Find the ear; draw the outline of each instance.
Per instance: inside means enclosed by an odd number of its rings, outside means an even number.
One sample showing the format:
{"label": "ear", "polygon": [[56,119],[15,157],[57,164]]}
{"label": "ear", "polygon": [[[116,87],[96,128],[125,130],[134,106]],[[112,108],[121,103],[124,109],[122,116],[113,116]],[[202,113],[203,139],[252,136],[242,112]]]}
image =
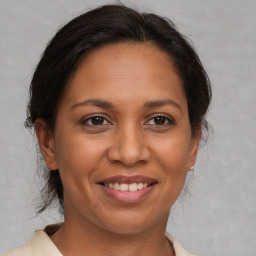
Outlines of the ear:
{"label": "ear", "polygon": [[201,138],[202,132],[202,125],[200,124],[196,129],[191,141],[190,155],[189,164],[189,169],[195,165],[196,160],[199,146]]}
{"label": "ear", "polygon": [[40,149],[41,152],[44,158],[47,168],[51,170],[57,170],[58,168],[56,157],[54,141],[54,138],[52,133],[47,127],[46,122],[42,119],[37,119],[35,122],[34,126],[36,133]]}

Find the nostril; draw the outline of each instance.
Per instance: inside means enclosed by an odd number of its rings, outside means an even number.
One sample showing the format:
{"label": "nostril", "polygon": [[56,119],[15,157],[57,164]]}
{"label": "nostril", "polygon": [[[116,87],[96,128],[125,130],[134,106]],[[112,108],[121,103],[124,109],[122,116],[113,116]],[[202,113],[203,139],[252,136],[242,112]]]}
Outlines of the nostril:
{"label": "nostril", "polygon": [[138,164],[139,163],[144,163],[150,160],[150,151],[142,137],[139,138],[138,135],[133,133],[132,129],[130,129],[126,131],[126,135],[122,133],[122,136],[118,137],[117,138],[109,148],[107,151],[107,158],[108,158],[110,162],[120,164],[120,163],[128,167],[132,167]]}

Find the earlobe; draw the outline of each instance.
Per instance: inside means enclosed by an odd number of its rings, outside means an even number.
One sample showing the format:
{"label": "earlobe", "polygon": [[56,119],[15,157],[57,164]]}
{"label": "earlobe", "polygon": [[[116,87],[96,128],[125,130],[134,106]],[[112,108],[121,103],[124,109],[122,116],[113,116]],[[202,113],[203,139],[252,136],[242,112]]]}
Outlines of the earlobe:
{"label": "earlobe", "polygon": [[52,132],[48,129],[46,124],[44,120],[42,119],[37,119],[35,122],[34,127],[35,129],[40,150],[44,158],[47,168],[51,170],[57,170],[58,168],[56,157],[54,142],[54,138]]}

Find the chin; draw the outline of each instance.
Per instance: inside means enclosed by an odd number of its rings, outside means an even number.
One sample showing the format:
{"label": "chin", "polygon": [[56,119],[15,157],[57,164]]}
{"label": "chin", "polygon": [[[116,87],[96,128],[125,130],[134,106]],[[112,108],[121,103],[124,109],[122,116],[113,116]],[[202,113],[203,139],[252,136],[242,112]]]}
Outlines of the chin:
{"label": "chin", "polygon": [[157,226],[165,227],[166,224],[168,219],[169,214],[169,210],[164,216],[158,217],[160,216],[155,216],[155,219],[150,212],[148,215],[144,214],[140,216],[140,214],[135,212],[131,213],[131,212],[127,213],[127,212],[120,213],[117,215],[112,215],[111,219],[107,218],[100,226],[104,229],[117,234],[130,235],[134,234],[138,234],[146,231],[152,229]]}

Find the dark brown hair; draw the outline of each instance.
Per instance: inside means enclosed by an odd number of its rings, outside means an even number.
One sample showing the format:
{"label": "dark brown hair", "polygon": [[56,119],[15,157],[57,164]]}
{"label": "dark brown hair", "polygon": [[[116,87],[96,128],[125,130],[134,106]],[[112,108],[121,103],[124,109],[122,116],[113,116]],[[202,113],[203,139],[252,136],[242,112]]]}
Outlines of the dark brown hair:
{"label": "dark brown hair", "polygon": [[[175,64],[182,80],[188,105],[189,119],[193,136],[197,127],[202,124],[207,130],[207,123],[205,118],[211,99],[211,91],[209,79],[195,51],[183,35],[179,33],[175,26],[170,20],[151,13],[141,13],[125,6],[121,5],[106,5],[85,13],[75,18],[61,28],[52,39],[47,46],[35,70],[30,87],[30,96],[27,108],[27,118],[25,124],[27,128],[32,128],[37,118],[41,118],[45,120],[48,127],[53,132],[54,128],[58,105],[64,90],[71,76],[76,70],[82,58],[90,51],[103,45],[121,42],[151,42],[168,54]],[[44,203],[39,212],[41,212],[47,208],[56,197],[58,199],[63,211],[63,187],[58,170],[52,171],[46,170],[48,174],[46,178],[47,182],[42,192]]]}

